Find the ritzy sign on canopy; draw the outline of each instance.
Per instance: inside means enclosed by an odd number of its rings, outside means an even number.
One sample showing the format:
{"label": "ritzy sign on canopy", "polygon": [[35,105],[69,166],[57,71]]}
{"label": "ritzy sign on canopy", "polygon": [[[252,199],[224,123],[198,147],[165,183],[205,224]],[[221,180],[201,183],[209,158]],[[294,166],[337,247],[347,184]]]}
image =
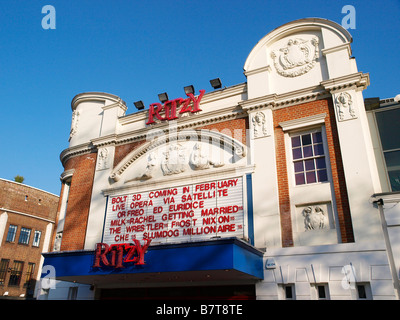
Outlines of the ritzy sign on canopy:
{"label": "ritzy sign on canopy", "polygon": [[154,103],[149,106],[148,118],[147,125],[155,123],[155,118],[161,121],[168,121],[173,120],[178,118],[178,114],[182,114],[187,112],[194,113],[201,111],[199,105],[202,98],[206,90],[199,90],[200,94],[197,98],[191,93],[187,93],[188,98],[184,99],[180,98],[175,99],[166,101],[163,105],[159,103]]}
{"label": "ritzy sign on canopy", "polygon": [[144,256],[150,244],[151,239],[146,239],[144,245],[141,245],[140,241],[134,239],[133,242],[135,243],[129,243],[113,244],[109,245],[105,243],[97,243],[96,248],[94,262],[93,267],[100,268],[101,266],[117,268],[124,268],[124,264],[128,263],[132,263],[134,265],[145,265]]}

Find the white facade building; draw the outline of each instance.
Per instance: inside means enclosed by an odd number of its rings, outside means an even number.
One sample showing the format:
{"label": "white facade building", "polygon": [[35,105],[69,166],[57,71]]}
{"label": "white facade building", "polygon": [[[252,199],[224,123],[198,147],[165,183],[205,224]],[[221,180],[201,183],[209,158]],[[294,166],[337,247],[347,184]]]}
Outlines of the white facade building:
{"label": "white facade building", "polygon": [[[61,159],[65,169],[62,175],[63,187],[54,251],[45,255],[45,264],[54,265],[59,288],[75,281],[71,296],[78,297],[81,283],[96,300],[117,297],[144,298],[164,297],[171,291],[181,298],[194,291],[196,297],[236,297],[249,299],[397,299],[396,281],[387,247],[378,208],[370,202],[373,195],[383,192],[362,92],[369,84],[369,75],[359,72],[351,51],[352,36],[338,24],[318,17],[290,22],[268,33],[250,52],[244,66],[247,82],[227,88],[194,94],[150,105],[148,109],[127,115],[125,102],[116,96],[104,93],[81,93],[71,103],[73,113],[69,148],[62,152]],[[47,299],[68,298],[56,288],[49,291]]]}

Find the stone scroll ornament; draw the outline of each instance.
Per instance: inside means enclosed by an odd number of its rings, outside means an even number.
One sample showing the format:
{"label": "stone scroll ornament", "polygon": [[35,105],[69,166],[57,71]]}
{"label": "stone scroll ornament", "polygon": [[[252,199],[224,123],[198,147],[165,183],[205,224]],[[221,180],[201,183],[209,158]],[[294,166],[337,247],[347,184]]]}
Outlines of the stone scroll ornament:
{"label": "stone scroll ornament", "polygon": [[286,46],[277,50],[271,51],[271,57],[273,60],[275,68],[278,74],[285,77],[296,77],[304,74],[311,70],[315,65],[318,58],[319,51],[318,48],[319,41],[318,37],[314,37],[309,40],[304,40],[299,38],[289,39]]}

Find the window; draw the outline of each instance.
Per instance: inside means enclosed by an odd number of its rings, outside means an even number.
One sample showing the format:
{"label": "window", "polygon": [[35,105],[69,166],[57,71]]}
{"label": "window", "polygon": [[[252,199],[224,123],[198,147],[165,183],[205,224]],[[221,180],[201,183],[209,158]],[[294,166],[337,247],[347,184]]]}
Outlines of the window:
{"label": "window", "polygon": [[400,114],[400,108],[389,108],[391,109],[376,112],[375,114],[384,157],[386,164],[387,173],[392,191],[400,191],[400,128],[399,124]]}
{"label": "window", "polygon": [[286,285],[284,286],[285,294],[285,298],[288,300],[294,299],[294,285]]}
{"label": "window", "polygon": [[322,300],[326,300],[330,298],[329,295],[328,284],[317,284],[316,287],[317,295],[317,299]]}
{"label": "window", "polygon": [[369,283],[357,283],[356,290],[357,288],[357,298],[360,300],[370,300],[372,299],[372,295],[371,290]]}
{"label": "window", "polygon": [[67,300],[75,300],[77,299],[78,287],[69,287],[68,296]]}
{"label": "window", "polygon": [[0,285],[4,285],[6,276],[7,275],[9,260],[7,259],[1,259],[0,264]]}
{"label": "window", "polygon": [[323,144],[322,133],[318,131],[314,132],[301,134],[291,137],[293,162],[294,166],[295,180],[296,185],[310,184],[312,183],[328,181],[328,177]]}
{"label": "window", "polygon": [[357,285],[358,298],[361,299],[366,299],[366,293],[365,286],[363,285]]}
{"label": "window", "polygon": [[6,240],[6,242],[14,242],[17,230],[17,226],[13,225],[10,225],[9,228]]}
{"label": "window", "polygon": [[320,299],[326,299],[326,295],[325,286],[321,285],[319,285],[318,287],[317,285],[318,297]]}
{"label": "window", "polygon": [[14,264],[11,270],[11,272],[8,286],[19,286],[21,279],[23,266],[23,262],[21,261],[14,261]]}
{"label": "window", "polygon": [[24,287],[30,287],[30,285],[34,271],[35,267],[35,264],[33,263],[28,263],[28,268],[27,268],[25,280]]}
{"label": "window", "polygon": [[21,228],[20,234],[18,242],[20,244],[29,244],[30,237],[31,231],[31,229],[25,228]]}
{"label": "window", "polygon": [[41,235],[41,231],[36,230],[34,233],[34,237],[33,241],[32,246],[37,247],[39,247]]}

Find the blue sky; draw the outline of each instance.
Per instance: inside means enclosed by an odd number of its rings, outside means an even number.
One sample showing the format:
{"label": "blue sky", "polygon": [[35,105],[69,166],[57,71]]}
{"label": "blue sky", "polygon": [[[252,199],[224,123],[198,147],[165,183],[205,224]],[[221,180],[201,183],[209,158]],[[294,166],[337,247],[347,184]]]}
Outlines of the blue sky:
{"label": "blue sky", "polygon": [[[400,0],[369,1],[314,1],[300,0],[260,1],[216,0],[210,1],[96,0],[1,0],[0,5],[0,85],[1,113],[0,142],[2,154],[0,161],[0,178],[12,180],[15,175],[23,175],[27,184],[59,195],[61,185],[59,177],[63,170],[58,155],[67,147],[71,120],[70,102],[77,93],[92,91],[108,92],[120,96],[128,105],[128,113],[136,112],[133,101],[143,100],[146,106],[158,100],[157,94],[166,91],[171,98],[183,96],[183,87],[192,83],[196,89],[212,90],[209,80],[219,76],[225,87],[245,82],[243,66],[248,54],[260,39],[269,32],[287,22],[306,17],[321,17],[341,23],[343,18],[342,6],[353,5],[356,10],[356,29],[349,30],[353,37],[352,47],[359,71],[370,73],[371,85],[364,93],[364,97],[391,98],[400,93],[399,79],[400,61]],[[42,29],[42,8],[50,4],[56,9],[56,29]]]}

